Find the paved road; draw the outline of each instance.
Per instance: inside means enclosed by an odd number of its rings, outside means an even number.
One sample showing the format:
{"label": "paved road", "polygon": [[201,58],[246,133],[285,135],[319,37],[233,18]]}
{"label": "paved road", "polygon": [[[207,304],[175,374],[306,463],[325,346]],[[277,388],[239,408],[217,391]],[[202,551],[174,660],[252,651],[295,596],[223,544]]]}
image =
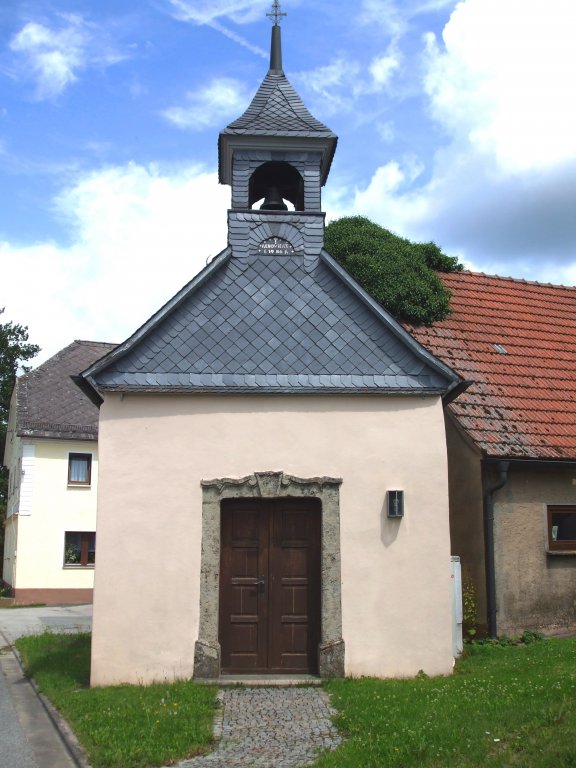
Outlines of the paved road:
{"label": "paved road", "polygon": [[29,681],[23,676],[21,668],[10,646],[19,637],[29,634],[40,633],[48,629],[55,631],[87,631],[91,625],[91,606],[76,606],[72,607],[51,607],[0,609],[0,768],[77,768],[78,763],[73,759],[53,721]]}
{"label": "paved road", "polygon": [[69,631],[69,632],[90,631],[92,619],[92,605],[81,605],[79,606],[49,606],[25,608],[12,608],[0,609],[0,630],[11,644],[19,637],[26,635],[41,633],[48,630],[56,632]]}
{"label": "paved road", "polygon": [[9,682],[5,669],[10,665],[5,656],[12,656],[11,651],[0,648],[0,727],[1,757],[2,765],[12,768],[38,768],[31,746],[27,739],[18,716],[10,690],[13,683]]}

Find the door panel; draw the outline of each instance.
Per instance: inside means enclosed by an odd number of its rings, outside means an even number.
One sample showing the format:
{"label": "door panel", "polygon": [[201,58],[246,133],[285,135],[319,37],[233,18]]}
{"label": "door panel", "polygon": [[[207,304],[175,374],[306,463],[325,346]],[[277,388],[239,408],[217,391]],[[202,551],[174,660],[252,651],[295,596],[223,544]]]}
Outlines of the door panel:
{"label": "door panel", "polygon": [[274,556],[270,564],[274,587],[270,596],[271,631],[270,644],[270,669],[276,672],[287,671],[317,671],[317,648],[319,640],[319,568],[320,514],[318,508],[308,507],[297,500],[279,501],[272,517],[272,536]]}
{"label": "door panel", "polygon": [[228,500],[222,504],[220,599],[220,636],[223,672],[316,672],[318,643],[320,638],[320,503],[313,499],[256,500]]}
{"label": "door panel", "polygon": [[220,622],[229,638],[223,649],[222,665],[238,670],[247,671],[261,669],[266,661],[266,644],[267,602],[258,582],[267,560],[267,547],[265,522],[259,510],[249,505],[236,509],[228,507],[222,510],[221,574]]}

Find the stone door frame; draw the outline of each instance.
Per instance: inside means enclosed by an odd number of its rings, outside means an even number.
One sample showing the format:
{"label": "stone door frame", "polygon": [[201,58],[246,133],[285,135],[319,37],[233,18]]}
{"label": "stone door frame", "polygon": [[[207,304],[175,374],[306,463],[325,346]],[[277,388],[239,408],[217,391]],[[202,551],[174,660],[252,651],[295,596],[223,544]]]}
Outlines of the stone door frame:
{"label": "stone door frame", "polygon": [[194,665],[194,678],[215,680],[220,677],[221,663],[218,635],[219,625],[220,553],[221,500],[225,499],[301,497],[316,498],[321,501],[321,638],[318,650],[319,677],[344,677],[344,642],[342,637],[340,533],[340,513],[339,490],[342,479],[326,477],[299,478],[280,471],[258,472],[240,479],[224,478],[202,481],[202,525],[199,632],[195,646]]}

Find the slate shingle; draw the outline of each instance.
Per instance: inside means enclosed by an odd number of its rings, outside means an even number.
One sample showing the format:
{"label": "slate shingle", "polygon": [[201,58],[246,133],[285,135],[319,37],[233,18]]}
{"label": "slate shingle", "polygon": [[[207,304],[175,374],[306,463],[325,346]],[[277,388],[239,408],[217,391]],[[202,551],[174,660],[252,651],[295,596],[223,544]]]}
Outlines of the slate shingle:
{"label": "slate shingle", "polygon": [[223,134],[236,135],[270,136],[275,135],[304,137],[337,138],[333,132],[310,113],[282,71],[269,70],[248,108],[243,115],[228,125],[222,132]]}
{"label": "slate shingle", "polygon": [[409,344],[403,341],[333,273],[326,259],[320,259],[311,274],[306,271],[303,257],[277,258],[258,255],[242,266],[234,257],[224,262],[202,287],[202,302],[194,290],[152,327],[147,336],[94,376],[99,387],[127,389],[182,388],[188,391],[351,391],[400,390],[408,392],[445,391],[450,379],[424,361]]}

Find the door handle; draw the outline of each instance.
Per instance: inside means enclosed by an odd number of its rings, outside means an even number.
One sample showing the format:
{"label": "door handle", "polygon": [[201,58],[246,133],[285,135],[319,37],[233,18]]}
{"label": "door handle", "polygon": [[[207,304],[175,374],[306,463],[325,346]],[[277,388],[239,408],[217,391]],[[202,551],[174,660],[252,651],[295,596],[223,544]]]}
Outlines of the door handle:
{"label": "door handle", "polygon": [[256,584],[258,588],[258,592],[262,594],[265,592],[265,588],[266,586],[265,582],[265,578],[264,576],[260,576],[257,580]]}

